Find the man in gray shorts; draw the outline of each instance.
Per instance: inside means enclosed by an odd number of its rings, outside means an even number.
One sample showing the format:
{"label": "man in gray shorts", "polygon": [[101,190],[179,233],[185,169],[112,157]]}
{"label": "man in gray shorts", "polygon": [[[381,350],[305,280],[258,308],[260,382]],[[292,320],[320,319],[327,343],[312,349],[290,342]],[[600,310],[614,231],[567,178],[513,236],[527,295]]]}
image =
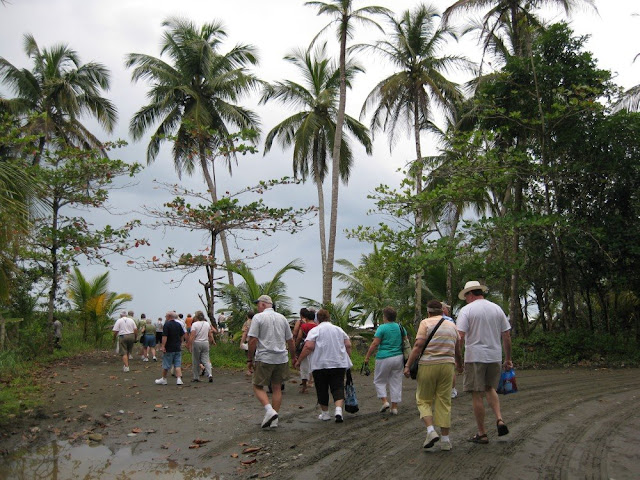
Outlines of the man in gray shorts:
{"label": "man in gray shorts", "polygon": [[457,325],[461,340],[465,345],[465,359],[464,391],[472,393],[474,415],[477,423],[478,432],[467,441],[483,444],[489,443],[485,428],[485,409],[483,397],[486,397],[488,404],[494,412],[499,437],[510,433],[502,418],[499,399],[496,390],[501,375],[502,359],[501,338],[505,355],[504,369],[512,369],[510,325],[500,306],[483,298],[488,288],[476,281],[469,281],[457,296],[468,303],[458,312]]}
{"label": "man in gray shorts", "polygon": [[[291,330],[286,318],[273,310],[273,300],[267,295],[262,295],[255,301],[259,313],[253,317],[248,334],[249,341],[247,367],[253,374],[253,390],[256,397],[265,408],[265,415],[261,424],[262,428],[278,427],[278,414],[282,400],[281,384],[289,378],[289,357],[287,351],[291,354],[292,363],[295,363],[295,347]],[[272,390],[272,403],[270,403],[268,395],[264,388],[270,385]]]}

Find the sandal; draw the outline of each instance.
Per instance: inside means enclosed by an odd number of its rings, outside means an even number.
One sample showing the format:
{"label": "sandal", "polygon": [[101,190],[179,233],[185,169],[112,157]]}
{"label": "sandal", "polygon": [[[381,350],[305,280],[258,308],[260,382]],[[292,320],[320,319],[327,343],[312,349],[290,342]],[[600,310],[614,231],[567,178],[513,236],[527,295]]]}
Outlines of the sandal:
{"label": "sandal", "polygon": [[509,429],[508,428],[502,419],[498,419],[496,422],[498,432],[498,436],[503,436],[508,434],[509,433]]}
{"label": "sandal", "polygon": [[481,435],[477,434],[473,436],[466,440],[473,443],[482,444],[488,444],[489,442],[488,438],[486,434]]}

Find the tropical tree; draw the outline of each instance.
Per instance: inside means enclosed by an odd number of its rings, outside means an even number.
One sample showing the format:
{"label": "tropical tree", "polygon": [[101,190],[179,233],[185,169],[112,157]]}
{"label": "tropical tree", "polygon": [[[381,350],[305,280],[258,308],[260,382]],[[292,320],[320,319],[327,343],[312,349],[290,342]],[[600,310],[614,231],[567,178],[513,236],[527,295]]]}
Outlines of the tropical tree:
{"label": "tropical tree", "polygon": [[[337,109],[337,100],[340,76],[339,71],[326,55],[326,43],[314,49],[296,50],[286,56],[286,60],[298,68],[304,80],[302,84],[289,80],[278,82],[265,88],[261,102],[276,100],[285,105],[291,105],[302,109],[298,112],[282,121],[268,133],[265,142],[265,155],[271,148],[274,140],[278,139],[283,149],[294,145],[293,158],[293,174],[305,181],[310,175],[316,186],[318,199],[320,244],[322,272],[325,271],[327,254],[326,239],[324,189],[323,184],[327,174],[335,137]],[[345,115],[345,127],[365,148],[369,155],[372,151],[372,144],[365,126],[349,115]],[[353,155],[349,142],[345,140],[341,144],[340,176],[344,184],[348,181],[353,163]],[[362,72],[361,66],[348,62],[346,74],[348,84],[356,72]]]}
{"label": "tropical tree", "polygon": [[[446,113],[453,112],[457,103],[462,102],[463,96],[457,85],[445,77],[446,73],[453,68],[470,67],[470,63],[463,57],[440,54],[448,38],[454,38],[454,32],[446,26],[437,26],[438,13],[434,7],[419,5],[414,11],[407,10],[397,20],[390,16],[391,32],[389,37],[372,45],[359,47],[372,49],[389,61],[399,70],[378,83],[367,97],[361,113],[362,118],[372,107],[371,129],[374,134],[378,129],[388,132],[391,149],[395,143],[396,135],[405,126],[414,135],[416,158],[410,170],[411,177],[415,183],[415,194],[419,197],[423,190],[423,177],[424,161],[421,142],[423,130],[436,130],[433,111],[437,108]],[[415,210],[416,223],[415,255],[420,256],[425,234],[422,230],[424,222],[424,213],[417,203]],[[419,269],[415,274],[415,321],[421,320],[423,271]]]}
{"label": "tropical tree", "polygon": [[[212,201],[218,201],[215,168],[215,160],[228,144],[228,139],[235,128],[259,130],[259,121],[255,113],[236,103],[245,95],[261,84],[255,76],[247,71],[247,67],[258,63],[254,46],[240,43],[225,53],[220,52],[221,45],[227,34],[222,23],[217,21],[203,24],[199,29],[193,22],[172,16],[161,24],[166,28],[161,45],[161,56],[166,54],[170,61],[144,54],[134,53],[128,55],[125,63],[128,68],[133,68],[132,81],[148,80],[152,85],[148,95],[150,103],[141,108],[133,117],[130,123],[130,133],[135,140],[139,140],[154,124],[158,125],[148,144],[147,153],[147,164],[152,163],[158,155],[161,144],[166,141],[172,141],[174,166],[179,177],[184,173],[191,175],[198,166],[206,181]],[[232,264],[224,233],[221,239],[227,265]],[[230,172],[235,153],[231,152],[222,156],[226,162]],[[233,284],[233,277],[229,272],[229,281]]]}
{"label": "tropical tree", "polygon": [[86,342],[89,324],[92,328],[95,343],[97,346],[108,331],[106,328],[110,322],[111,315],[125,304],[131,301],[133,297],[127,293],[118,294],[108,291],[109,271],[90,280],[86,279],[78,268],[74,267],[73,273],[69,278],[68,296],[76,310],[81,316],[83,328],[83,338]]}
{"label": "tropical tree", "polygon": [[37,136],[31,160],[34,165],[39,163],[45,147],[58,148],[62,145],[71,147],[101,149],[102,143],[79,119],[84,115],[91,115],[109,134],[113,129],[117,118],[116,107],[100,93],[109,89],[110,75],[106,67],[99,63],[93,62],[82,64],[76,51],[63,44],[41,49],[32,35],[28,34],[24,36],[24,51],[34,64],[31,70],[17,68],[4,57],[0,57],[0,80],[17,95],[12,99],[0,100],[0,104],[10,112],[22,119],[24,133]]}
{"label": "tropical tree", "polygon": [[[537,78],[531,50],[536,33],[541,31],[542,21],[534,14],[543,6],[554,6],[563,8],[568,15],[579,5],[587,5],[594,6],[594,0],[458,0],[446,9],[443,15],[443,20],[446,24],[453,15],[462,11],[470,11],[480,9],[487,9],[481,21],[481,35],[484,45],[484,51],[493,51],[503,60],[511,56],[519,58],[530,58],[536,84]],[[512,263],[510,283],[510,302],[509,315],[512,321],[518,320],[521,316],[519,296],[519,272],[514,263],[519,256],[520,242],[520,232],[517,224],[513,230],[509,255]],[[524,205],[523,193],[525,186],[521,175],[515,175],[514,181],[509,187],[508,195],[513,198],[511,210],[515,216],[523,215]],[[512,139],[519,151],[526,151],[529,142],[527,134],[522,131]],[[540,90],[537,85],[536,94],[539,104],[541,104]],[[539,121],[544,122],[543,113],[539,112]]]}
{"label": "tropical tree", "polygon": [[321,32],[333,25],[337,24],[337,33],[340,47],[339,58],[339,67],[340,77],[338,110],[336,116],[336,125],[334,136],[332,155],[331,200],[329,238],[325,268],[323,272],[323,304],[328,305],[332,300],[332,287],[336,240],[341,151],[343,130],[345,119],[347,78],[347,42],[353,35],[354,24],[372,25],[381,28],[369,15],[380,15],[389,13],[388,9],[376,6],[368,6],[357,9],[353,9],[353,0],[330,0],[326,2],[320,1],[311,1],[304,4],[318,8],[318,15],[325,14],[334,18]]}
{"label": "tropical tree", "polygon": [[253,308],[254,301],[261,295],[269,295],[272,299],[278,312],[286,316],[291,315],[291,299],[286,294],[286,285],[282,278],[289,271],[304,273],[304,266],[298,258],[290,262],[276,272],[271,279],[261,283],[257,279],[253,270],[247,265],[241,262],[235,264],[230,267],[232,272],[240,276],[243,281],[239,285],[225,284],[220,284],[220,296],[227,305],[232,317],[231,323],[232,327],[239,327],[245,319],[247,311]]}

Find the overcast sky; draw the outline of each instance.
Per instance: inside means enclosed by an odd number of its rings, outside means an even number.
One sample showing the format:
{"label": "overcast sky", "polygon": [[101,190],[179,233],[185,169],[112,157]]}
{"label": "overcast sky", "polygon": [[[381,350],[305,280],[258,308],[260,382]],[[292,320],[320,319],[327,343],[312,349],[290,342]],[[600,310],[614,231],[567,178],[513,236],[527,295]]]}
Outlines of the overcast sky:
{"label": "overcast sky", "polygon": [[[64,42],[77,51],[83,62],[99,61],[112,71],[112,86],[107,95],[119,109],[119,121],[113,136],[97,135],[105,139],[123,138],[131,143],[117,154],[123,161],[146,163],[145,151],[148,137],[133,144],[128,135],[128,123],[135,111],[145,104],[148,87],[144,82],[133,85],[123,64],[126,53],[143,53],[158,56],[162,31],[161,22],[169,16],[182,16],[199,24],[217,19],[223,21],[229,35],[223,51],[238,43],[250,43],[258,48],[260,60],[256,73],[264,80],[271,81],[289,78],[300,82],[295,70],[281,59],[293,48],[306,47],[315,34],[328,22],[328,17],[316,17],[316,10],[297,0],[113,0],[109,2],[94,0],[8,0],[0,9],[0,55],[16,65],[30,67],[22,49],[22,38],[25,33],[32,33],[41,48]],[[600,66],[613,72],[616,83],[626,88],[640,83],[640,62],[632,62],[640,47],[630,40],[640,27],[640,8],[635,0],[598,1],[596,14],[591,8],[578,10],[569,21],[576,33],[592,35],[586,47],[595,54]],[[381,221],[380,217],[366,215],[373,205],[366,197],[380,182],[396,186],[402,177],[396,172],[413,157],[413,141],[402,134],[391,154],[384,134],[377,134],[372,157],[356,148],[356,163],[348,187],[341,186],[338,230]],[[114,291],[131,293],[134,298],[131,306],[136,312],[158,317],[171,308],[186,313],[202,308],[197,295],[202,292],[197,280],[205,275],[193,274],[177,286],[180,274],[137,270],[126,265],[126,259],[113,257],[110,288]],[[260,282],[266,281],[280,268],[293,259],[303,259],[307,273],[289,273],[285,277],[294,310],[302,306],[298,297],[321,298],[321,274],[317,224],[296,235],[282,234],[263,239],[249,247],[257,252],[269,252],[250,264]],[[153,164],[145,168],[136,185],[113,193],[111,204],[122,212],[143,206],[159,206],[171,197],[153,189],[153,179],[173,183],[177,180],[167,143]],[[233,191],[261,180],[291,175],[291,151],[281,151],[277,145],[264,157],[261,142],[259,154],[240,158],[231,178],[223,173],[218,180],[221,187]],[[349,91],[347,113],[357,118],[364,99],[376,83],[390,73],[389,67],[369,54],[360,59],[368,71],[356,78],[353,90]],[[136,252],[148,258],[158,255],[169,245],[187,251],[196,251],[204,239],[198,232],[161,232],[139,231],[136,236],[150,238],[151,246]],[[280,188],[265,198],[268,203],[280,207],[303,207],[316,204],[316,187],[311,182],[301,186]],[[292,112],[277,105],[258,106],[255,96],[242,103],[253,108],[260,114],[264,134]],[[356,263],[362,254],[372,250],[369,246],[339,235],[335,258],[346,258]],[[357,7],[374,4],[388,7],[398,13],[415,6],[419,2],[403,0],[388,1],[362,0],[355,3]],[[479,60],[474,40],[468,39],[449,47],[450,51],[467,55],[473,60]],[[181,183],[191,188],[205,190],[201,175],[183,178]],[[371,40],[378,34],[356,30],[356,42]],[[92,276],[104,272],[103,268],[82,266],[85,276]],[[430,153],[435,153],[432,139],[425,138],[423,147]],[[430,2],[442,11],[452,0]],[[565,17],[559,12],[549,12],[546,18],[560,20]],[[324,195],[328,204],[330,188],[327,182]],[[95,214],[96,224],[104,221],[104,215]],[[453,74],[457,81],[466,80],[463,74]],[[86,121],[93,131],[99,131],[95,123]],[[335,35],[326,38],[335,43]],[[338,292],[334,286],[334,299]]]}

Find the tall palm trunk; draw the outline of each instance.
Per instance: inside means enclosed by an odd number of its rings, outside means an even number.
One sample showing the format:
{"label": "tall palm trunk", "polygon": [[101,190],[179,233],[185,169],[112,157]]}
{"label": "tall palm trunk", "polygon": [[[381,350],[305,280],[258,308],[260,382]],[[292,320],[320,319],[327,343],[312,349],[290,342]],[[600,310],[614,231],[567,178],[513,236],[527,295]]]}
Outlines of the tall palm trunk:
{"label": "tall palm trunk", "polygon": [[[215,177],[215,165],[213,161],[211,163],[212,165],[211,174],[207,167],[207,159],[203,149],[201,149],[200,156],[202,171],[209,189],[212,201],[214,203],[218,201]],[[220,239],[222,246],[226,266],[231,266],[231,258],[230,256],[225,232],[220,232]],[[233,275],[231,271],[227,270],[229,284],[234,285]]]}
{"label": "tall palm trunk", "polygon": [[323,273],[325,271],[327,259],[326,241],[325,208],[324,196],[322,180],[319,179],[316,173],[315,180],[317,189],[318,203],[319,227],[322,269]]}
{"label": "tall palm trunk", "polygon": [[[423,169],[421,148],[420,141],[420,129],[418,103],[414,102],[414,131],[416,154],[416,167],[414,171],[416,183],[416,195],[418,196],[423,192],[422,175]],[[419,325],[422,319],[421,311],[422,299],[422,283],[423,271],[420,267],[415,274],[415,294],[414,317],[414,325]],[[422,248],[422,229],[424,221],[424,216],[421,208],[419,206],[415,208],[416,231],[416,246],[415,257],[419,256]]]}
{"label": "tall palm trunk", "polygon": [[323,279],[323,303],[325,306],[331,303],[332,299],[332,286],[336,239],[338,206],[338,199],[340,175],[340,156],[346,104],[346,43],[347,37],[346,20],[343,16],[343,27],[340,34],[340,56],[339,60],[340,76],[339,103],[336,121],[336,126],[332,156],[331,209],[330,217],[329,238],[326,262]]}

